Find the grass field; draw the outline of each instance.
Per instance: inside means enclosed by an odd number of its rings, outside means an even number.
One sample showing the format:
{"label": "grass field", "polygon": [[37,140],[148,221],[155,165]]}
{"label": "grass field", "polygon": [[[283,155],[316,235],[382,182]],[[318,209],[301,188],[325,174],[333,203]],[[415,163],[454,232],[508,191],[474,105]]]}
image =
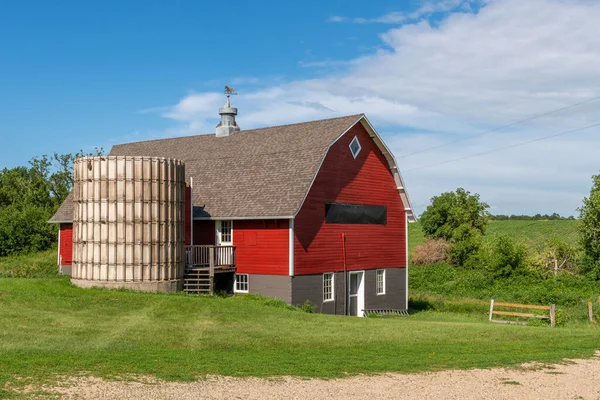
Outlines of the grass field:
{"label": "grass field", "polygon": [[39,253],[6,257],[0,257],[0,278],[10,277],[19,278],[31,278],[54,277],[57,273],[57,249],[51,249]]}
{"label": "grass field", "polygon": [[[578,240],[577,231],[578,220],[541,220],[537,221],[515,220],[506,220],[504,221],[491,221],[488,226],[486,231],[485,240],[491,240],[496,234],[505,234],[524,242],[531,246],[542,243],[546,239],[554,235],[558,236],[564,241],[575,246]],[[409,250],[415,246],[422,243],[426,240],[419,223],[409,224]]]}
{"label": "grass field", "polygon": [[[251,296],[237,296],[228,298],[136,293],[124,291],[85,290],[71,286],[67,278],[56,276],[55,249],[38,254],[0,259],[0,311],[0,398],[17,396],[9,387],[20,387],[33,382],[55,381],[59,375],[83,374],[109,378],[137,374],[147,374],[169,380],[191,380],[210,374],[261,377],[287,375],[328,378],[363,373],[435,371],[441,369],[508,366],[530,361],[557,362],[564,358],[587,357],[600,347],[598,327],[585,322],[585,304],[582,293],[591,297],[600,294],[600,285],[572,280],[536,283],[515,281],[492,282],[484,273],[476,275],[443,263],[410,268],[411,316],[395,318],[353,318],[305,313],[276,300]],[[521,300],[532,294],[557,295],[566,305],[559,307],[562,327],[497,325],[486,322],[489,297],[505,300]],[[553,233],[573,243],[576,239],[576,221],[499,221],[490,223],[488,237],[501,232],[522,239],[533,245]],[[425,240],[419,226],[412,223],[410,230],[411,247]]]}
{"label": "grass field", "polygon": [[87,374],[104,377],[122,376],[126,374],[149,374],[169,380],[190,380],[209,374],[237,376],[267,376],[290,375],[306,377],[338,377],[360,373],[431,371],[452,368],[488,367],[511,365],[527,361],[555,362],[566,357],[587,357],[600,347],[597,328],[589,326],[562,328],[508,326],[487,323],[485,313],[462,314],[427,311],[400,318],[352,318],[306,313],[288,306],[279,301],[251,296],[238,296],[227,298],[135,293],[123,291],[86,290],[71,286],[66,278],[25,279],[0,278],[0,397],[12,395],[8,390],[1,390],[7,382],[16,385],[55,379],[56,375]]}

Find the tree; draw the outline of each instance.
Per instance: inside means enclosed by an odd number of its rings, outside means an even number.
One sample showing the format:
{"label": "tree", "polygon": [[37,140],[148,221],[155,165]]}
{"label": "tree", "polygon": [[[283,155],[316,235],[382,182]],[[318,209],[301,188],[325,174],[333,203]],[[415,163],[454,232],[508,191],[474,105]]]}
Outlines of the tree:
{"label": "tree", "polygon": [[466,231],[475,230],[484,235],[489,217],[487,210],[489,206],[480,200],[479,194],[472,194],[462,188],[458,188],[455,192],[446,192],[432,198],[431,203],[420,217],[421,226],[424,232],[428,237],[436,239],[442,238],[448,241],[459,239],[459,236],[464,236]]}
{"label": "tree", "polygon": [[34,157],[29,163],[33,172],[44,182],[46,191],[52,200],[55,206],[59,206],[71,191],[73,186],[73,164],[75,159],[84,156],[102,156],[105,150],[96,147],[94,151],[90,153],[86,153],[82,150],[74,154],[70,153],[66,154],[59,154],[55,152],[52,156],[44,155],[40,157]]}
{"label": "tree", "polygon": [[[73,161],[78,157],[85,155],[83,151],[73,154],[60,155],[55,153],[50,157],[46,155],[35,157],[29,162],[29,167],[22,166],[9,169],[0,170],[0,256],[44,250],[52,246],[55,242],[57,226],[47,222],[70,192],[73,186]],[[94,153],[86,155],[102,155],[103,150],[96,148]]]}
{"label": "tree", "polygon": [[420,218],[422,229],[426,236],[432,239],[444,239],[452,244],[449,253],[452,264],[463,265],[471,254],[477,251],[481,245],[484,233],[489,219],[488,204],[481,201],[478,194],[472,194],[462,188],[458,188],[455,192],[447,192],[432,198],[431,203]]}
{"label": "tree", "polygon": [[600,175],[592,175],[593,184],[589,197],[583,198],[583,205],[578,209],[580,218],[579,230],[580,242],[584,252],[584,257],[581,269],[593,279],[600,280]]}

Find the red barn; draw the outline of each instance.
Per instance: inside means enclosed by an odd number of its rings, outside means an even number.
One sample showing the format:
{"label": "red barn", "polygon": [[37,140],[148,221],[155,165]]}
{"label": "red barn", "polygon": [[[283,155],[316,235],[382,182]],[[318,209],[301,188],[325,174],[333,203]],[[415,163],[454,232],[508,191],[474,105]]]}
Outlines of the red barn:
{"label": "red barn", "polygon": [[[173,157],[184,161],[189,188],[186,233],[190,268],[196,263],[191,259],[213,253],[222,274],[215,274],[211,286],[240,293],[257,293],[282,299],[291,304],[300,305],[309,300],[323,313],[360,315],[369,310],[406,310],[408,297],[407,248],[407,224],[415,219],[398,167],[391,153],[363,114],[304,123],[241,131],[235,122],[236,109],[228,104],[219,111],[223,118],[215,134],[138,142],[114,146],[109,155]],[[68,273],[72,250],[72,198],[69,197],[50,222],[60,223],[59,244],[59,264],[61,272]]]}

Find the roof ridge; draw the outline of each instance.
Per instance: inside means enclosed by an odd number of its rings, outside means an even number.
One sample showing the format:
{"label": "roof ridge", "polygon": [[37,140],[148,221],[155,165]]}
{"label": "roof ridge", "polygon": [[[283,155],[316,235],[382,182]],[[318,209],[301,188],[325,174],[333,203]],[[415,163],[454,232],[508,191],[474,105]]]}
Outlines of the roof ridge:
{"label": "roof ridge", "polygon": [[[364,116],[364,113],[360,113],[358,114],[352,114],[343,116],[327,118],[302,122],[299,122],[287,124],[275,125],[258,128],[243,130],[233,135],[237,135],[246,132],[276,128],[314,123],[326,121],[329,121],[353,117],[357,119],[362,116]],[[200,134],[174,137],[157,139],[143,140],[131,142],[115,144],[112,148],[120,146],[129,145],[137,143],[145,143],[161,141],[176,140],[184,138],[193,138],[203,136],[214,136],[216,133],[203,133],[205,134]]]}
{"label": "roof ridge", "polygon": [[353,117],[357,118],[364,115],[363,113],[358,113],[360,114],[352,114],[343,116],[327,118],[302,122],[299,122],[286,124],[267,126],[266,127],[243,130],[241,132],[258,130],[276,128],[289,126],[300,125],[319,122],[328,121]]}

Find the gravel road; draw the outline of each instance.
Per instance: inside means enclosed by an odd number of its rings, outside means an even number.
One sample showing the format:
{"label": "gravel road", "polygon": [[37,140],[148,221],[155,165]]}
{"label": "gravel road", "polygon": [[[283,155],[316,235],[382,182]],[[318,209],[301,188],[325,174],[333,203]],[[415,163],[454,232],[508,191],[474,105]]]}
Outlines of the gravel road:
{"label": "gravel road", "polygon": [[329,399],[536,399],[600,399],[600,354],[593,358],[584,360],[571,360],[559,365],[544,366],[526,365],[515,369],[457,370],[419,374],[388,374],[376,376],[360,376],[343,379],[327,380],[305,380],[293,378],[276,378],[270,379],[213,377],[193,383],[148,382],[110,382],[95,378],[82,378],[69,380],[58,386],[44,388],[66,399],[175,399],[179,400],[194,399],[308,399],[312,400]]}

